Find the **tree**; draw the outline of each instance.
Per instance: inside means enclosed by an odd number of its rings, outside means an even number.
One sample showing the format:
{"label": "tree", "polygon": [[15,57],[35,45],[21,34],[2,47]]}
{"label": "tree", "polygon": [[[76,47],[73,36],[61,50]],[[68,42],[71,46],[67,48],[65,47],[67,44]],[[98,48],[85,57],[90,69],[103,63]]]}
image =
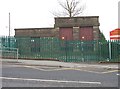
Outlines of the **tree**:
{"label": "tree", "polygon": [[106,41],[106,39],[103,33],[104,32],[100,32],[100,40],[102,41]]}
{"label": "tree", "polygon": [[58,1],[59,5],[63,8],[63,12],[53,13],[55,16],[62,16],[60,15],[65,16],[74,17],[80,15],[83,11],[85,9],[84,5],[80,5],[81,1],[82,0],[65,0],[64,2]]}

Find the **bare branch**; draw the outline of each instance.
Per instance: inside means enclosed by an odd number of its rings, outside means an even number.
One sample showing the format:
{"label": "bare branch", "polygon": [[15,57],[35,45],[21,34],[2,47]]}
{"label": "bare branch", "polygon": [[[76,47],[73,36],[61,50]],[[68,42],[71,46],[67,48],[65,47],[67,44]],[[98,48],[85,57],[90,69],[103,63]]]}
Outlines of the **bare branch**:
{"label": "bare branch", "polygon": [[61,7],[66,10],[68,10],[66,3],[58,2]]}
{"label": "bare branch", "polygon": [[73,14],[73,17],[78,15],[82,13],[84,13],[82,12],[86,9],[85,8],[84,6],[81,7],[76,9]]}
{"label": "bare branch", "polygon": [[79,1],[75,2],[74,0],[73,4],[72,8],[73,6],[72,11],[73,12],[74,12],[77,6],[80,2]]}
{"label": "bare branch", "polygon": [[[61,12],[62,15],[63,14],[65,16],[67,16],[72,17],[77,16],[81,14],[85,8],[79,4],[81,3],[80,0],[66,0],[63,2],[58,1],[59,4],[64,10],[65,11],[59,12],[59,14],[57,14],[58,17]],[[56,16],[56,15],[55,15],[55,16]]]}

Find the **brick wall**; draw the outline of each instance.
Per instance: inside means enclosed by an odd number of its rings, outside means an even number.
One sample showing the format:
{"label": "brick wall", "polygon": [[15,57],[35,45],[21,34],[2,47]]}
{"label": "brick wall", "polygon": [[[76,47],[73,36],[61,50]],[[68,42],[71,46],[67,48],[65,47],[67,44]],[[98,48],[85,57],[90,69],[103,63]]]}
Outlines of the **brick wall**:
{"label": "brick wall", "polygon": [[91,26],[93,27],[93,31],[94,39],[95,40],[101,39],[99,37],[100,32],[99,27],[100,23],[99,22],[99,16],[85,16],[83,17],[71,17],[73,18],[67,17],[59,17],[55,18],[55,24],[53,28],[27,28],[15,29],[15,36],[22,36],[37,37],[58,37],[59,39],[59,31],[61,27],[72,27],[73,29],[73,38],[74,40],[78,40],[79,38],[79,32],[80,28],[79,30],[80,27]]}
{"label": "brick wall", "polygon": [[53,32],[54,28],[22,28],[20,29],[15,29],[15,36],[24,36],[37,37],[54,37],[55,35],[54,34],[54,30]]}
{"label": "brick wall", "polygon": [[55,18],[55,27],[70,27],[83,26],[99,26],[100,24],[99,23],[99,19],[98,21],[99,17],[97,16],[88,16],[84,17],[71,17],[73,18],[67,17],[63,17]]}

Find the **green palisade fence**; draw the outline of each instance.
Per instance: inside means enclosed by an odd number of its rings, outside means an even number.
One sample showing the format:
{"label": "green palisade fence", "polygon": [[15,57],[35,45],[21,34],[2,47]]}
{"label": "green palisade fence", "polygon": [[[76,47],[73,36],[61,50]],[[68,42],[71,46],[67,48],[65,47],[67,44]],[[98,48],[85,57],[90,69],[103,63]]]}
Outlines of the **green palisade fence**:
{"label": "green palisade fence", "polygon": [[120,41],[86,41],[74,40],[70,41],[66,40],[61,40],[57,38],[53,37],[0,37],[0,41],[1,49],[6,47],[7,48],[18,48],[19,52],[18,50],[19,57],[18,55],[19,58],[38,59],[53,59],[61,61],[70,62],[98,62],[103,61],[116,62],[120,62]]}

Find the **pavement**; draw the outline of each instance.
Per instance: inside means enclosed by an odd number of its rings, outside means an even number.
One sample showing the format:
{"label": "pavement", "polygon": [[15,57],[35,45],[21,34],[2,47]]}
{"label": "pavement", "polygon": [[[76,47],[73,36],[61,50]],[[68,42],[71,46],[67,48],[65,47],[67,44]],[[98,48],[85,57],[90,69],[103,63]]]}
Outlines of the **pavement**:
{"label": "pavement", "polygon": [[5,63],[13,63],[25,65],[38,66],[47,66],[56,67],[60,67],[75,68],[81,68],[82,66],[82,68],[86,67],[91,68],[100,68],[115,69],[120,69],[119,65],[120,67],[120,64],[116,63],[82,63],[84,62],[77,63],[63,62],[57,61],[43,60],[34,60],[20,59],[1,59],[1,61],[0,62]]}

